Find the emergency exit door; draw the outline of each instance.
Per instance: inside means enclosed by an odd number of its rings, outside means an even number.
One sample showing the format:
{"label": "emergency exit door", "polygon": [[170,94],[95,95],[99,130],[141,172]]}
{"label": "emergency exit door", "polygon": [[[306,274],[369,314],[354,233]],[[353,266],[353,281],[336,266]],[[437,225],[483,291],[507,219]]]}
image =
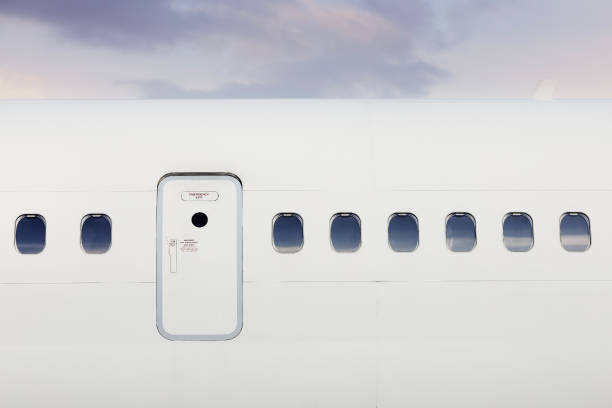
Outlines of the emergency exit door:
{"label": "emergency exit door", "polygon": [[238,336],[242,327],[242,184],[236,176],[224,173],[175,173],[164,176],[159,182],[157,192],[157,327],[160,334],[169,340],[228,340]]}

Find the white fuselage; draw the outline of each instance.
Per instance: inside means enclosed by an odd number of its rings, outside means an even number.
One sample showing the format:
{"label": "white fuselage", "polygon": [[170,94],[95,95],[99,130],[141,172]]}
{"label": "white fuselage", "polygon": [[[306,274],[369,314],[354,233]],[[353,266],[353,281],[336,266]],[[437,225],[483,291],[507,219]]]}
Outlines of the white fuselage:
{"label": "white fuselage", "polygon": [[[58,101],[0,102],[0,397],[6,407],[449,407],[608,407],[612,405],[612,271],[612,102],[278,101],[193,101]],[[156,326],[158,182],[165,174],[174,173],[234,173],[242,182],[241,328],[231,340],[165,339]],[[83,216],[104,213],[112,222],[112,247],[103,254],[87,254],[80,243]],[[20,254],[15,242],[16,220],[29,213],[45,217],[46,245],[39,254]],[[273,220],[281,213],[296,213],[303,219],[303,244],[296,253],[280,253],[273,245]],[[335,213],[359,215],[362,242],[356,252],[336,252],[330,239],[330,222]],[[388,221],[393,213],[411,213],[418,219],[418,246],[412,252],[394,252],[388,241]],[[445,221],[451,213],[469,213],[475,219],[477,243],[471,252],[449,251]],[[533,246],[525,252],[510,252],[504,243],[503,222],[507,213],[528,213],[533,223]],[[590,247],[573,253],[562,248],[560,219],[566,213],[588,216]],[[214,316],[214,301],[204,308],[183,305],[178,317]],[[203,246],[220,257],[235,253],[226,248],[210,248],[212,240]]]}

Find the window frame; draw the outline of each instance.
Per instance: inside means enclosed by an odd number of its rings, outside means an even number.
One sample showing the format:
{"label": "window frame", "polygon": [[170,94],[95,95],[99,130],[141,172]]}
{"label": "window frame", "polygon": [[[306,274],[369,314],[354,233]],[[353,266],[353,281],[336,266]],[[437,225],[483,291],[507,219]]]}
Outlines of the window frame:
{"label": "window frame", "polygon": [[[582,253],[587,252],[591,248],[592,244],[592,235],[590,217],[586,213],[579,211],[565,211],[559,218],[559,238],[561,247],[567,252],[572,253]],[[586,222],[588,233],[588,245],[585,249],[581,250],[572,250],[568,249],[563,243],[563,239],[561,227],[561,223],[566,216],[579,216],[583,218]]]}
{"label": "window frame", "polygon": [[[44,252],[46,248],[47,244],[47,235],[46,237],[47,223],[46,218],[42,215],[38,213],[24,213],[17,217],[15,221],[14,228],[14,234],[13,234],[15,250],[21,255],[38,255]],[[42,248],[40,251],[36,252],[29,253],[25,252],[25,253],[20,251],[19,246],[17,242],[17,231],[20,221],[25,218],[36,218],[40,219],[43,223],[44,229],[44,240]]]}
{"label": "window frame", "polygon": [[[82,217],[80,224],[79,233],[79,241],[80,247],[83,252],[88,255],[103,255],[108,253],[112,247],[113,243],[113,225],[111,217],[104,213],[88,213]],[[109,245],[104,252],[88,252],[83,246],[83,226],[86,220],[92,217],[100,217],[105,218],[108,222],[110,226],[110,240]]]}
{"label": "window frame", "polygon": [[[299,252],[303,249],[305,242],[304,224],[303,217],[299,213],[291,212],[279,212],[273,217],[271,227],[271,243],[273,248],[277,253],[284,254],[294,254]],[[282,217],[287,217],[289,216],[295,216],[300,222],[302,235],[301,244],[297,250],[291,251],[284,250],[276,246],[275,240],[274,229],[276,220]]]}
{"label": "window frame", "polygon": [[[393,252],[398,253],[408,253],[415,252],[419,248],[420,244],[420,227],[418,217],[414,213],[408,212],[394,212],[388,217],[387,222],[387,242],[388,246]],[[393,218],[398,217],[411,217],[415,221],[416,227],[417,238],[415,247],[411,250],[407,251],[402,251],[396,250],[392,247],[391,242],[389,235],[389,230],[390,224]]]}
{"label": "window frame", "polygon": [[[535,244],[535,234],[533,218],[532,219],[531,215],[525,212],[516,211],[512,211],[505,214],[502,219],[502,241],[506,249],[510,252],[517,253],[521,253],[528,252],[532,250]],[[509,248],[506,243],[505,226],[505,221],[509,218],[515,216],[522,216],[526,217],[530,224],[531,228],[531,243],[528,249],[524,250],[513,250]]]}
{"label": "window frame", "polygon": [[[354,253],[360,250],[362,246],[363,242],[362,225],[361,217],[357,214],[353,212],[337,212],[332,215],[329,222],[329,240],[331,248],[337,253],[344,254],[349,254]],[[338,250],[334,245],[332,235],[332,227],[334,220],[339,217],[350,217],[355,218],[359,227],[359,243],[357,247],[353,249],[349,250]]]}
{"label": "window frame", "polygon": [[[469,253],[473,252],[476,248],[478,243],[478,237],[476,219],[474,215],[466,211],[455,211],[450,213],[446,216],[444,224],[445,238],[445,244],[448,250],[453,253]],[[451,218],[456,216],[459,217],[465,216],[472,220],[474,228],[474,242],[472,247],[467,251],[458,251],[454,250],[449,246],[448,229],[448,222]]]}

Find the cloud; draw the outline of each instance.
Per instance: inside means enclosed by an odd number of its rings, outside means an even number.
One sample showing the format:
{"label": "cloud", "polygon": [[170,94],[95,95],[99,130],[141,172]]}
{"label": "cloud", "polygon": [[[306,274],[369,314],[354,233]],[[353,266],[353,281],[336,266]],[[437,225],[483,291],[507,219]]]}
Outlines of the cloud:
{"label": "cloud", "polygon": [[209,92],[195,89],[186,89],[169,80],[155,79],[147,79],[143,80],[129,80],[117,81],[117,84],[129,86],[136,88],[141,95],[146,98],[159,99],[190,99],[207,98]]}
{"label": "cloud", "polygon": [[206,0],[200,1],[134,0],[3,0],[0,3],[0,13],[27,19],[31,19],[54,26],[66,37],[72,40],[98,46],[106,46],[118,48],[151,48],[158,45],[171,44],[183,39],[204,34],[218,34],[235,30],[243,30],[243,34],[248,34],[250,27],[249,19],[258,13],[269,14],[268,8],[272,6],[273,2],[262,2],[265,6],[253,7],[253,2],[242,0]]}
{"label": "cloud", "polygon": [[[117,83],[134,88],[144,97],[301,97],[424,96],[431,85],[450,76],[445,70],[429,63],[419,56],[418,48],[439,47],[450,42],[438,23],[440,11],[424,0],[222,0],[108,0],[1,0],[0,13],[40,22],[56,28],[66,39],[86,45],[150,55],[151,59],[146,78],[118,78]],[[184,47],[197,55],[190,57],[195,64],[206,64],[211,57],[220,55],[236,74],[212,86],[209,79],[204,86],[198,86],[196,78],[185,79],[177,75],[167,76],[155,74],[156,58],[167,50]],[[443,9],[450,16],[471,14],[483,0],[465,0]]]}
{"label": "cloud", "polygon": [[424,96],[431,83],[448,75],[443,71],[421,61],[389,64],[383,61],[358,61],[342,58],[332,58],[324,60],[317,60],[291,65],[280,72],[276,72],[275,78],[257,82],[231,82],[212,89],[192,89],[183,87],[172,81],[159,79],[121,81],[120,84],[135,87],[144,98],[315,98],[338,97],[346,98],[357,97],[383,97]]}
{"label": "cloud", "polygon": [[59,29],[61,33],[70,38],[80,41],[98,45],[106,45],[118,47],[129,46],[142,47],[152,43],[173,41],[194,26],[193,16],[173,10],[168,3],[162,0],[99,1],[83,0],[3,0],[0,4],[0,12],[24,18],[29,18],[53,25]]}

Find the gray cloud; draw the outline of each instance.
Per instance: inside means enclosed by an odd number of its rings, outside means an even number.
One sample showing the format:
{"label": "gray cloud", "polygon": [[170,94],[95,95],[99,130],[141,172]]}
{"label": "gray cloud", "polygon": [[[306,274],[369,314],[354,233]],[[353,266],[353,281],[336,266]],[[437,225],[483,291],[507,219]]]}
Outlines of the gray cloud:
{"label": "gray cloud", "polygon": [[172,9],[167,1],[159,0],[101,1],[91,0],[3,0],[0,4],[0,12],[9,15],[33,19],[58,27],[63,35],[78,41],[99,45],[106,45],[116,47],[147,47],[151,44],[172,42],[195,28],[199,24],[206,24],[206,16],[189,14]]}
{"label": "gray cloud", "polygon": [[[38,21],[54,26],[67,38],[89,45],[121,50],[134,50],[145,55],[151,54],[151,67],[155,68],[155,53],[150,49],[191,44],[194,49],[202,49],[201,63],[205,64],[211,53],[232,49],[232,55],[226,63],[250,68],[234,79],[230,78],[209,89],[190,89],[179,84],[183,78],[158,76],[119,80],[115,83],[134,88],[143,96],[152,98],[241,97],[296,97],[423,96],[432,84],[448,76],[443,69],[433,66],[420,58],[416,49],[423,46],[441,46],[447,40],[436,24],[436,12],[428,2],[419,0],[271,0],[263,1],[235,0],[129,0],[1,0],[0,13]],[[475,5],[487,0],[467,0],[458,5],[454,1],[447,11],[451,16],[474,11]]]}
{"label": "gray cloud", "polygon": [[[232,82],[211,90],[183,88],[172,81],[159,79],[122,81],[122,84],[134,87],[146,98],[283,98],[368,97],[372,96],[385,97],[420,96],[425,95],[428,87],[436,80],[443,78],[447,75],[444,71],[421,61],[391,64],[374,60],[368,61],[353,61],[341,58],[334,58],[323,60],[315,60],[289,66],[280,72],[276,72],[275,78],[257,82],[244,83]],[[355,70],[355,63],[360,68]]]}
{"label": "gray cloud", "polygon": [[193,89],[186,89],[169,80],[155,79],[148,79],[140,80],[137,79],[133,80],[124,80],[115,82],[118,84],[136,88],[141,95],[146,98],[159,99],[188,99],[207,98],[209,93],[208,91]]}
{"label": "gray cloud", "polygon": [[243,0],[204,0],[198,1],[156,0],[3,0],[0,3],[0,13],[39,21],[57,27],[63,35],[73,40],[93,45],[120,48],[148,48],[203,34],[216,34],[238,32],[242,35],[249,35],[253,32],[252,21],[258,15],[270,15],[270,9],[278,1],[254,2]]}

